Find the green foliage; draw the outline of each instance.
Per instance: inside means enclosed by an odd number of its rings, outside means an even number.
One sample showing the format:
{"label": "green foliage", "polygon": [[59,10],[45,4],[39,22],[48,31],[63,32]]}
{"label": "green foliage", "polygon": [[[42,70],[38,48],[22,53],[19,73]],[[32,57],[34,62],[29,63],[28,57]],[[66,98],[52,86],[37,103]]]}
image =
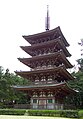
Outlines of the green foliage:
{"label": "green foliage", "polygon": [[24,115],[28,116],[26,115],[33,116],[44,116],[57,117],[62,117],[73,118],[77,118],[80,117],[78,118],[82,119],[83,115],[83,110],[77,111],[79,110],[33,110],[19,109],[0,109],[0,115]]}
{"label": "green foliage", "polygon": [[[77,91],[76,95],[73,95],[72,98],[68,99],[67,102],[67,103],[71,103],[76,106],[77,110],[79,107],[79,109],[83,109],[83,74],[82,70],[77,71],[79,72],[73,72],[72,74],[75,78],[76,79],[68,82],[70,87],[75,90],[77,90]],[[81,60],[80,62],[82,63]],[[78,63],[79,63],[79,62],[78,61]],[[82,64],[81,65],[82,67]]]}
{"label": "green foliage", "polygon": [[11,87],[14,85],[26,85],[24,84],[28,85],[28,80],[26,80],[20,77],[15,74],[9,72],[9,69],[6,69],[6,71],[4,71],[3,67],[0,66],[0,108],[11,107],[10,105],[13,105],[13,101],[15,104],[15,102],[20,103],[24,103],[25,102],[26,103],[27,102],[26,98],[26,94],[22,92],[18,92]]}
{"label": "green foliage", "polygon": [[78,113],[78,117],[81,119],[83,119],[83,110],[80,110]]}
{"label": "green foliage", "polygon": [[28,110],[28,115],[33,116],[47,116],[60,117],[64,117],[77,118],[78,116],[78,111],[74,110]]}
{"label": "green foliage", "polygon": [[26,111],[27,110],[19,109],[0,109],[0,115],[24,115]]}

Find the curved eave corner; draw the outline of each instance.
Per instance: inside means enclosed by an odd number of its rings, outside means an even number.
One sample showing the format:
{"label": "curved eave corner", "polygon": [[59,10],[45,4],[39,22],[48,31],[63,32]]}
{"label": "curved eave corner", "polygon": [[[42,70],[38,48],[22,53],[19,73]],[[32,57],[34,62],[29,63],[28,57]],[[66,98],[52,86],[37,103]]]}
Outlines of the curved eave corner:
{"label": "curved eave corner", "polygon": [[63,34],[61,29],[59,25],[58,28],[59,29],[57,29],[61,36],[63,37],[64,41],[65,42],[67,47],[71,46],[70,45],[67,41]]}

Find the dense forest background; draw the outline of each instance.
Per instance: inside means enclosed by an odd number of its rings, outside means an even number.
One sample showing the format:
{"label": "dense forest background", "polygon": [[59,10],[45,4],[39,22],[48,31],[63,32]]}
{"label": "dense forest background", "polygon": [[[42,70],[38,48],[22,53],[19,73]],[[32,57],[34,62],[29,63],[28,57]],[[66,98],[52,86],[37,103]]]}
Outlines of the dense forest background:
{"label": "dense forest background", "polygon": [[[17,103],[21,104],[22,102],[22,104],[25,103],[29,103],[29,97],[26,96],[28,95],[23,92],[17,91],[13,88],[13,86],[22,85],[22,86],[25,85],[29,85],[30,83],[31,82],[27,80],[22,78],[22,77],[17,76],[15,73],[10,73],[9,69],[4,70],[4,69],[1,65],[0,67],[0,108],[11,107],[12,105],[12,108],[14,104]],[[71,81],[68,82],[68,84],[72,89],[77,90],[77,91],[76,95],[72,95],[72,98],[71,95],[69,97],[65,98],[65,103],[70,104],[76,105],[74,106],[78,109],[79,109],[83,108],[83,58],[79,59],[77,61],[78,68],[78,71],[74,71],[71,73],[75,78],[75,80]],[[83,42],[81,43],[78,44],[82,46],[83,46]]]}

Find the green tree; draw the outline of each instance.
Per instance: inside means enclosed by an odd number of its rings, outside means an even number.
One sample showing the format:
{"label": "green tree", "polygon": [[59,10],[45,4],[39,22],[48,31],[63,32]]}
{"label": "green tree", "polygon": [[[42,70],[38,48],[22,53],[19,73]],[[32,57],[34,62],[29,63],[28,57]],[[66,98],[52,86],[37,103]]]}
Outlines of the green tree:
{"label": "green tree", "polygon": [[0,102],[3,102],[6,95],[5,91],[6,89],[6,79],[5,81],[3,70],[4,70],[2,66],[0,66]]}
{"label": "green tree", "polygon": [[[73,96],[74,97],[69,100],[69,101],[72,101],[73,103],[77,108],[83,108],[83,59],[79,59],[77,61],[79,66],[79,70],[77,72],[74,72],[72,74],[75,77],[75,80],[72,81],[69,81],[69,84],[72,89],[75,89],[77,91],[77,94]],[[73,100],[73,101],[72,100]]]}
{"label": "green tree", "polygon": [[25,78],[20,77],[13,73],[10,73],[8,68],[7,70],[6,68],[6,71],[4,71],[3,67],[0,67],[0,104],[7,105],[5,106],[12,104],[14,104],[12,103],[17,101],[17,103],[22,103],[27,102],[26,94],[24,92],[20,92],[13,89],[13,86],[16,85],[23,85],[27,84],[28,86],[28,80],[23,79]]}

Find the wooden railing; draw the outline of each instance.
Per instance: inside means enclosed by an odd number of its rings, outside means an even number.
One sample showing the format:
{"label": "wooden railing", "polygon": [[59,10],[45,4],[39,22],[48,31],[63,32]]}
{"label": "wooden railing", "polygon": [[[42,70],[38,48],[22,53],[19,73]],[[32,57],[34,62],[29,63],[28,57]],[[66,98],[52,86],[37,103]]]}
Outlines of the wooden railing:
{"label": "wooden railing", "polygon": [[16,104],[15,103],[14,108],[25,109],[54,109],[58,110],[59,109],[63,109],[63,104],[56,104],[54,105],[55,104],[48,105],[50,104],[46,105],[40,105],[34,104],[36,105],[24,104]]}
{"label": "wooden railing", "polygon": [[40,70],[49,69],[53,69],[60,66],[63,66],[63,64],[59,64],[58,66],[54,65],[50,65],[46,66],[46,65],[39,67],[33,68],[35,69],[32,68],[29,70],[33,71]]}
{"label": "wooden railing", "polygon": [[46,104],[48,105],[37,105],[23,104],[14,104],[14,108],[19,109],[53,109],[57,110],[70,109],[75,109],[77,108],[73,105],[72,105],[58,104],[57,103],[53,105]]}
{"label": "wooden railing", "polygon": [[19,109],[30,109],[31,107],[31,105],[29,104],[14,104],[14,108]]}

